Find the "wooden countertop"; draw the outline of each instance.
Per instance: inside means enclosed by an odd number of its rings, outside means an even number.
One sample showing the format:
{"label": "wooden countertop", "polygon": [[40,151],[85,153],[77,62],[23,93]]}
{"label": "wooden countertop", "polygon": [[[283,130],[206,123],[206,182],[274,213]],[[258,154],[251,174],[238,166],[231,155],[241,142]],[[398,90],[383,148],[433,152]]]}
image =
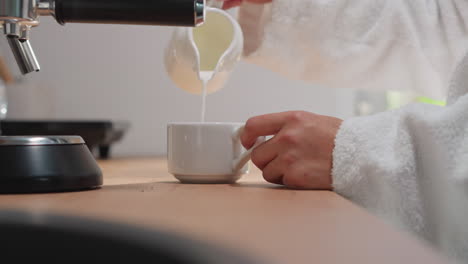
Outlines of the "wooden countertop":
{"label": "wooden countertop", "polygon": [[248,175],[244,176],[238,184],[228,185],[209,185],[179,184],[167,171],[165,159],[149,158],[147,159],[118,159],[99,162],[104,173],[105,184],[102,189],[82,192],[17,195],[0,195],[0,208],[10,208],[23,209],[38,212],[56,212],[128,223],[153,228],[175,231],[239,250],[244,253],[263,259],[271,263],[444,263],[443,259],[427,247],[415,239],[399,232],[333,192],[290,190],[264,182],[259,171],[255,169]]}

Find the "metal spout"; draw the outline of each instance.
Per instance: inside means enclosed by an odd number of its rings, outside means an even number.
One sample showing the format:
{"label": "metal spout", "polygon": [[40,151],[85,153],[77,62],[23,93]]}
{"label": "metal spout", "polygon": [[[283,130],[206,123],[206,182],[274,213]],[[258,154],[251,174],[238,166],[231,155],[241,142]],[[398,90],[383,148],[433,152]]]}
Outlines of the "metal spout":
{"label": "metal spout", "polygon": [[194,4],[195,18],[195,26],[197,26],[203,24],[205,19],[205,14],[206,0],[195,0]]}
{"label": "metal spout", "polygon": [[206,0],[0,0],[0,25],[8,39],[9,44],[22,74],[39,71],[40,67],[29,41],[29,33],[32,28],[39,25],[39,16],[53,16],[59,24],[72,23],[126,24],[141,25],[196,26],[202,24],[205,18]]}
{"label": "metal spout", "polygon": [[40,66],[33,50],[30,43],[27,39],[22,39],[15,35],[8,35],[7,38],[11,49],[13,53],[19,67],[22,73],[23,74],[27,74],[31,72],[36,72],[40,70]]}

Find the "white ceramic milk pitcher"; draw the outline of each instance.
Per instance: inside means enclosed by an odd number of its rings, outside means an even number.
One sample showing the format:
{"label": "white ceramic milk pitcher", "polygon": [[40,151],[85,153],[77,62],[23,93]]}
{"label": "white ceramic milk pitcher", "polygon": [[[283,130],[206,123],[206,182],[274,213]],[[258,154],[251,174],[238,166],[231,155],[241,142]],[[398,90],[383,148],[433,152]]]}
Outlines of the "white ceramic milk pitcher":
{"label": "white ceramic milk pitcher", "polygon": [[203,25],[195,28],[175,28],[171,39],[165,51],[165,66],[170,78],[174,81],[177,86],[190,93],[195,94],[202,94],[203,90],[203,82],[206,82],[207,88],[207,93],[212,93],[222,88],[230,73],[241,58],[243,47],[243,35],[239,23],[228,13],[220,9],[209,7],[205,9],[205,21]]}

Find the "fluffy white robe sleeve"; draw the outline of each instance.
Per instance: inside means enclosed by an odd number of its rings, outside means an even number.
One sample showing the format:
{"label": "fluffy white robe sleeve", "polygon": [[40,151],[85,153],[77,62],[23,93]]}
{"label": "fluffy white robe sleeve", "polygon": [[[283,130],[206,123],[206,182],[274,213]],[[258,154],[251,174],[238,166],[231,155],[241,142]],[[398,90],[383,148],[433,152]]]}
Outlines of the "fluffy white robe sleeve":
{"label": "fluffy white robe sleeve", "polygon": [[464,0],[295,0],[274,0],[271,5],[244,4],[239,11],[239,20],[244,31],[246,41],[245,54],[249,61],[281,73],[292,78],[316,82],[330,87],[351,88],[416,90],[427,96],[445,99],[447,84],[458,60],[462,57],[468,44],[468,2]]}
{"label": "fluffy white robe sleeve", "polygon": [[468,1],[446,0],[274,0],[270,6],[245,5],[240,8],[239,18],[246,37],[245,51],[248,60],[294,78],[316,82],[329,86],[376,89],[412,89],[427,95],[441,98],[447,95],[447,89],[452,78],[449,105],[445,107],[416,104],[397,110],[366,117],[353,118],[345,121],[337,134],[334,153],[333,176],[335,191],[373,212],[429,241],[446,253],[464,261],[468,261],[468,230],[465,223],[468,216],[468,100],[468,65],[468,59],[462,60],[468,46]]}
{"label": "fluffy white robe sleeve", "polygon": [[[353,118],[345,121],[337,134],[333,156],[333,179],[335,191],[376,214],[423,238],[442,250],[447,254],[465,262],[468,261],[468,229],[465,222],[468,217],[468,93],[460,97],[453,97],[448,107],[414,104],[397,110],[366,117]],[[460,68],[453,90],[468,91],[468,74],[468,56]]]}

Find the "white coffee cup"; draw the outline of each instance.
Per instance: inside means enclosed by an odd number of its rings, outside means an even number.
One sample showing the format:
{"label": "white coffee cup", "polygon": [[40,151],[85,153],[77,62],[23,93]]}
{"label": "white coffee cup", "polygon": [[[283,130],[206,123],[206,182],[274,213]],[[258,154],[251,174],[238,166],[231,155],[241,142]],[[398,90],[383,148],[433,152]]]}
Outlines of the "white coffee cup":
{"label": "white coffee cup", "polygon": [[184,183],[231,183],[235,182],[244,174],[248,173],[248,164],[252,150],[258,145],[265,141],[265,137],[260,137],[255,144],[250,150],[245,150],[240,141],[240,134],[244,125],[243,123],[194,123],[169,123],[167,129],[167,150],[168,170],[172,174],[180,181]]}

